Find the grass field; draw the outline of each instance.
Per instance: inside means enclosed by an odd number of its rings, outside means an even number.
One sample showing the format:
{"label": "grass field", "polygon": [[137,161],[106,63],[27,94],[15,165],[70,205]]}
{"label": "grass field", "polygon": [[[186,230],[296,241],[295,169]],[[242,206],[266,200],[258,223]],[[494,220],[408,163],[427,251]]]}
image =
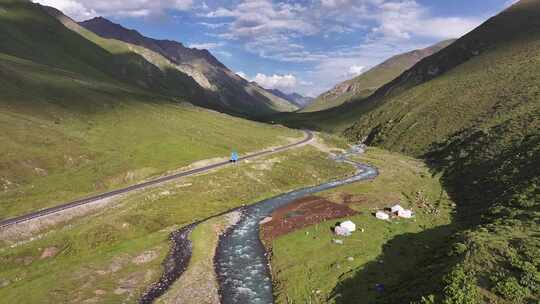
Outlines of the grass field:
{"label": "grass field", "polygon": [[[398,293],[406,304],[409,299],[406,290],[394,290],[409,276],[414,277],[414,271],[419,265],[430,259],[431,249],[442,246],[447,236],[451,233],[452,203],[443,189],[438,176],[433,176],[426,165],[420,161],[397,154],[377,149],[369,149],[367,153],[358,160],[377,166],[380,170],[380,176],[374,181],[349,185],[325,192],[320,195],[338,203],[344,203],[344,195],[350,195],[355,202],[347,205],[361,213],[349,219],[356,223],[359,229],[365,229],[365,232],[356,232],[350,237],[340,238],[333,235],[331,229],[337,220],[328,221],[292,233],[276,239],[273,243],[272,269],[277,286],[277,303],[379,303],[388,293],[378,293],[375,288],[376,284],[384,284],[388,290]],[[379,208],[388,207],[399,201],[403,206],[412,208],[416,213],[416,218],[409,220],[401,219],[388,222],[375,219],[371,213]],[[334,244],[331,239],[343,239],[344,245]],[[427,203],[430,207],[420,207]]]}
{"label": "grass field", "polygon": [[285,143],[291,138],[302,138],[300,132],[274,126],[255,123],[150,95],[100,79],[90,78],[59,69],[55,69],[7,55],[0,55],[0,66],[9,78],[3,83],[0,101],[0,126],[3,131],[0,137],[2,141],[0,167],[0,219],[56,204],[82,196],[134,183],[148,177],[185,166],[199,160],[216,157],[227,157],[231,150],[235,149],[243,153]]}
{"label": "grass field", "polygon": [[[317,184],[353,172],[350,166],[337,164],[322,153],[311,147],[306,147],[291,151],[199,176],[187,178],[163,187],[130,196],[119,206],[91,217],[73,221],[68,225],[57,227],[36,240],[12,247],[9,243],[4,243],[0,250],[0,289],[0,297],[9,303],[48,303],[81,302],[88,299],[96,298],[102,303],[134,302],[147,285],[161,275],[160,263],[168,250],[167,235],[174,229],[228,209],[258,201],[299,187]],[[133,259],[147,251],[153,252],[154,259],[141,264],[134,264]],[[51,247],[58,249],[59,253],[54,257],[41,259],[44,249]],[[31,294],[24,290],[32,290]]]}

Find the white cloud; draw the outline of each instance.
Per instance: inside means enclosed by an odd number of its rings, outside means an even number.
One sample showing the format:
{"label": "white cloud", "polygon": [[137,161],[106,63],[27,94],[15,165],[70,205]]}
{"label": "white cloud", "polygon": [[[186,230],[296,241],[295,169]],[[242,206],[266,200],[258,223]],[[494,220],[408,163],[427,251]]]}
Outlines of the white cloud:
{"label": "white cloud", "polygon": [[278,75],[279,74],[268,75],[261,73],[257,73],[255,77],[251,78],[245,73],[240,71],[235,74],[249,81],[252,81],[267,89],[278,89],[285,92],[293,92],[298,85],[310,85],[310,83],[298,80],[294,75],[290,74]]}
{"label": "white cloud", "polygon": [[275,74],[270,76],[264,74],[258,73],[253,80],[263,87],[269,89],[278,89],[288,91],[295,88],[298,82],[295,76],[291,74],[283,75],[279,75]]}
{"label": "white cloud", "polygon": [[292,61],[297,61],[306,54],[299,53],[303,46],[294,43],[293,39],[296,37],[308,36],[317,33],[320,29],[310,19],[306,17],[309,13],[306,7],[299,4],[279,3],[275,3],[270,0],[246,0],[241,2],[233,8],[220,7],[208,13],[201,15],[210,18],[230,18],[231,20],[226,32],[219,35],[222,39],[237,40],[242,42],[246,50],[250,52],[255,53],[264,58],[280,59],[285,53],[294,52],[286,56],[285,60]]}
{"label": "white cloud", "polygon": [[98,15],[96,11],[92,9],[85,6],[84,4],[74,0],[33,0],[33,2],[39,3],[46,6],[51,6],[56,8],[60,10],[65,14],[76,20],[83,20],[92,18]]}
{"label": "white cloud", "polygon": [[246,80],[250,81],[250,80],[246,73],[245,73],[241,71],[240,71],[236,73],[237,75],[245,79]]}
{"label": "white cloud", "polygon": [[191,8],[193,4],[193,0],[158,0],[160,1],[150,0],[124,1],[119,0],[31,0],[44,5],[55,7],[74,19],[79,21],[101,15],[106,16],[116,16],[143,17],[162,14],[167,9],[179,10],[183,11]]}
{"label": "white cloud", "polygon": [[357,65],[353,65],[349,68],[348,72],[348,76],[349,75],[353,77],[360,75],[364,70],[364,66]]}
{"label": "white cloud", "polygon": [[218,48],[224,45],[222,44],[224,43],[220,42],[218,43],[194,43],[189,45],[190,48],[205,49],[209,50]]}
{"label": "white cloud", "polygon": [[412,0],[397,2],[387,2],[380,5],[378,12],[375,16],[375,19],[378,24],[371,32],[378,34],[387,39],[402,40],[407,40],[416,37],[421,37],[439,39],[458,38],[478,26],[482,20],[474,18],[452,17],[437,17],[431,16],[429,10]]}
{"label": "white cloud", "polygon": [[212,29],[216,29],[221,28],[229,24],[227,23],[215,23],[201,22],[197,24],[199,24],[208,28]]}
{"label": "white cloud", "polygon": [[319,35],[329,40],[342,34],[351,34],[362,29],[359,35],[359,43],[377,43],[383,45],[391,42],[395,44],[409,42],[422,41],[436,42],[440,40],[459,37],[481,23],[480,19],[456,17],[441,17],[433,16],[427,7],[420,4],[415,0],[320,0],[309,1],[302,4],[292,4],[267,0],[243,0],[229,7],[219,7],[199,15],[209,18],[216,18],[229,21],[225,30],[218,34],[219,38],[239,41],[246,50],[263,58],[285,62],[302,63],[317,63],[329,59],[328,49],[316,50],[308,48],[303,42],[304,38]]}
{"label": "white cloud", "polygon": [[232,17],[236,15],[233,11],[221,7],[204,15],[205,16],[209,18],[224,17]]}

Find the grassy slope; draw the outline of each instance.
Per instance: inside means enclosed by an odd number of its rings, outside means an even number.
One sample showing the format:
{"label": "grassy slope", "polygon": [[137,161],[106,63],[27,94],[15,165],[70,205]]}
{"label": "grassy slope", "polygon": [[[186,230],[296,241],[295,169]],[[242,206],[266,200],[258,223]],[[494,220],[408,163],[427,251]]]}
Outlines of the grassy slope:
{"label": "grassy slope", "polygon": [[40,6],[25,0],[1,0],[0,4],[4,11],[0,16],[0,52],[38,63],[106,80],[113,83],[125,82],[143,89],[179,98],[189,98],[193,101],[199,101],[204,97],[202,89],[198,86],[194,80],[184,74],[172,69],[163,71],[135,52],[129,51],[123,46],[118,44],[98,45],[101,41],[89,41],[77,33],[69,30]]}
{"label": "grassy slope", "polygon": [[[333,236],[330,229],[335,224],[336,220],[325,222],[290,234],[279,238],[273,242],[272,270],[278,283],[277,303],[378,303],[378,294],[375,290],[375,284],[383,284],[388,288],[399,286],[403,280],[415,280],[409,277],[419,265],[430,259],[431,252],[425,248],[441,247],[445,237],[451,233],[450,218],[452,204],[442,187],[439,176],[432,176],[427,166],[418,160],[377,149],[371,149],[358,160],[377,166],[382,174],[375,181],[344,186],[321,194],[338,203],[342,203],[343,194],[349,194],[362,203],[349,205],[359,211],[360,215],[350,218],[361,228],[365,229],[364,233],[358,232],[347,238],[342,238],[345,245],[337,245],[332,243]],[[415,220],[396,220],[389,222],[377,220],[371,214],[375,208],[384,208],[399,200],[403,206],[413,208],[417,213]],[[440,212],[436,215],[418,207],[420,197],[425,200]],[[397,292],[404,301],[410,296],[405,289]],[[349,256],[355,260],[349,261]]]}
{"label": "grassy slope", "polygon": [[[2,141],[0,165],[0,217],[5,218],[79,197],[132,183],[190,163],[202,159],[227,155],[233,148],[243,152],[256,150],[272,145],[287,142],[283,137],[300,137],[299,133],[281,128],[257,124],[182,104],[151,94],[160,90],[142,90],[131,85],[131,80],[144,83],[145,78],[135,77],[137,73],[144,73],[145,66],[155,67],[144,60],[141,67],[131,62],[117,61],[115,55],[69,30],[38,7],[27,2],[2,0],[0,19],[0,125],[3,131],[0,135]],[[109,74],[110,69],[120,68],[133,78],[120,81]]]}
{"label": "grassy slope", "polygon": [[[244,204],[252,203],[303,186],[318,184],[338,176],[351,173],[352,169],[349,165],[338,164],[328,158],[326,154],[318,152],[311,147],[297,149],[199,176],[187,178],[171,184],[142,193],[132,195],[112,212],[105,211],[92,217],[73,221],[68,225],[60,227],[33,241],[10,248],[8,243],[2,244],[0,251],[0,283],[9,285],[0,289],[0,298],[9,303],[62,303],[67,301],[82,302],[87,299],[95,298],[102,303],[135,303],[142,290],[160,275],[160,263],[168,250],[167,236],[172,229]],[[132,258],[148,250],[158,253],[160,257],[141,265],[133,265]],[[62,250],[55,258],[39,259],[43,249],[52,246]],[[121,294],[114,293],[123,286],[127,291]],[[104,290],[104,295],[96,295],[95,290]]]}
{"label": "grassy slope", "polygon": [[423,303],[472,303],[481,302],[514,303],[536,303],[540,297],[540,245],[537,241],[540,194],[540,89],[538,85],[540,72],[540,2],[533,0],[523,0],[517,5],[490,20],[443,51],[422,61],[410,70],[382,88],[368,99],[358,105],[347,105],[323,112],[284,117],[287,122],[296,125],[308,125],[335,132],[344,132],[351,141],[366,139],[371,144],[397,151],[430,158],[434,169],[442,172],[445,187],[458,206],[454,224],[459,231],[447,240],[447,248],[436,248],[430,253],[435,259],[416,269],[416,280],[402,280],[400,286],[393,286],[378,302],[392,302],[393,296],[407,290],[411,299],[419,300],[424,295]]}
{"label": "grassy slope", "polygon": [[[439,261],[453,267],[442,272],[434,279],[424,283],[432,286],[431,292],[418,292],[416,296],[425,295],[428,303],[473,303],[477,302],[526,303],[540,299],[540,245],[535,239],[538,233],[540,157],[540,88],[538,84],[540,72],[540,57],[537,51],[540,47],[540,5],[538,1],[524,0],[458,41],[444,51],[425,60],[377,93],[361,108],[353,109],[345,119],[357,114],[356,123],[345,132],[353,140],[367,137],[370,143],[391,149],[417,155],[426,155],[434,161],[435,168],[444,172],[444,183],[454,200],[458,203],[457,222],[462,230],[449,240],[449,254],[459,259],[459,263]],[[413,289],[419,286],[405,282],[403,286]],[[417,271],[427,271],[429,265]]]}
{"label": "grassy slope", "polygon": [[[238,149],[242,153],[285,142],[283,136],[300,137],[299,133],[281,128],[258,124],[186,105],[177,104],[122,90],[109,84],[78,76],[66,71],[56,70],[10,57],[0,56],[0,65],[9,75],[8,90],[4,88],[0,105],[0,124],[4,131],[0,136],[2,140],[0,170],[4,191],[0,192],[2,217],[16,215],[95,192],[103,191],[184,166],[197,160],[227,155],[232,149]],[[15,83],[23,83],[22,90]],[[13,82],[13,90],[9,89]]]}
{"label": "grassy slope", "polygon": [[417,50],[394,56],[381,64],[358,76],[337,86],[351,86],[350,90],[342,93],[329,91],[320,96],[312,103],[307,107],[300,112],[314,112],[328,109],[339,106],[347,102],[355,102],[366,98],[384,85],[391,81],[410,68],[419,61],[425,57],[437,52],[450,44],[454,40],[447,40],[439,43],[423,50]]}

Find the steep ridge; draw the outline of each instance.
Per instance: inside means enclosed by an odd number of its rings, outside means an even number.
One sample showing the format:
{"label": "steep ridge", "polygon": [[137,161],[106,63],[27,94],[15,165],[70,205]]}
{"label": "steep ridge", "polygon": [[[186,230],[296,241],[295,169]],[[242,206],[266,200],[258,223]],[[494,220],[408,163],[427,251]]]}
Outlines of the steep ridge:
{"label": "steep ridge", "polygon": [[347,102],[367,97],[385,84],[391,81],[423,59],[436,53],[443,49],[456,40],[446,40],[432,46],[422,49],[412,51],[394,56],[364,73],[354,78],[339,84],[331,90],[322,94],[310,105],[303,110],[303,112],[310,112],[319,111],[335,107]]}
{"label": "steep ridge", "polygon": [[296,106],[253,83],[248,82],[231,71],[206,50],[188,48],[179,42],[167,40],[158,40],[146,37],[134,30],[127,29],[102,17],[98,17],[78,24],[102,37],[126,42],[155,52],[163,56],[176,65],[178,69],[193,77],[202,87],[214,93],[214,102],[219,106],[241,114],[255,115],[265,115],[275,112],[297,110]]}
{"label": "steep ridge", "polygon": [[[361,105],[350,109],[351,114],[338,114],[347,119],[357,121],[344,132],[352,140],[364,140],[368,143],[430,159],[435,173],[440,172],[448,190],[458,204],[453,227],[454,233],[448,236],[448,247],[433,249],[433,259],[417,267],[414,274],[404,275],[399,286],[387,286],[393,292],[381,298],[380,303],[418,301],[424,295],[424,303],[530,303],[540,300],[540,243],[538,237],[540,230],[540,70],[540,0],[522,0],[486,22],[442,51],[425,59],[379,90]],[[335,290],[339,293],[350,294],[356,281],[352,278]]]}

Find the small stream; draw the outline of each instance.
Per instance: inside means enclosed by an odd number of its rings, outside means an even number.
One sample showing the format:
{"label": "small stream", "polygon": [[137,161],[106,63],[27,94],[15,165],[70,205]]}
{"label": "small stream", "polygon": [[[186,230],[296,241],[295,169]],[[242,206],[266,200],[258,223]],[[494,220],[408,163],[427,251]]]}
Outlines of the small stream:
{"label": "small stream", "polygon": [[344,162],[354,165],[358,171],[354,176],[341,180],[325,183],[317,186],[299,189],[259,202],[244,209],[241,221],[220,237],[215,259],[215,267],[220,286],[220,295],[222,304],[268,304],[273,303],[272,279],[265,250],[259,238],[259,222],[266,217],[270,216],[273,211],[298,199],[308,195],[359,181],[373,179],[379,175],[376,168],[349,160],[349,156],[362,153],[361,147],[353,147],[350,151],[335,158],[337,162]]}

